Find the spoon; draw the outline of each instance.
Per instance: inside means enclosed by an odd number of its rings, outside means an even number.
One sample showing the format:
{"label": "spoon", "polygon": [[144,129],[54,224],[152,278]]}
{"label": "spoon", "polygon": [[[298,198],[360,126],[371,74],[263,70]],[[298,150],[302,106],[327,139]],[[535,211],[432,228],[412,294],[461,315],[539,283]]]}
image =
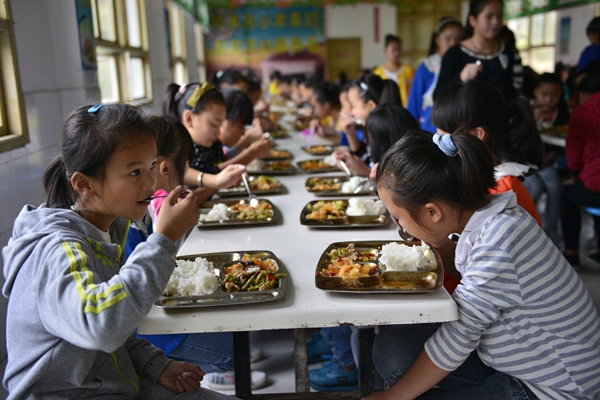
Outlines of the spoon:
{"label": "spoon", "polygon": [[410,242],[416,239],[409,233],[402,227],[398,230],[398,232],[400,237],[405,241]]}
{"label": "spoon", "polygon": [[338,160],[339,163],[342,168],[348,176],[349,177],[353,176],[352,175],[352,172],[351,172],[346,164],[343,160]]}
{"label": "spoon", "polygon": [[[373,183],[371,179],[368,179],[361,182],[357,185],[353,191],[354,194],[357,194],[363,192],[363,191],[368,192],[373,191],[372,188],[373,185],[371,184]],[[367,190],[363,190],[365,189],[366,186],[367,188]]]}
{"label": "spoon", "polygon": [[251,193],[251,191],[245,174],[242,174],[242,180],[245,187],[248,193],[248,203],[251,207],[255,207],[258,205],[259,201],[257,197]]}

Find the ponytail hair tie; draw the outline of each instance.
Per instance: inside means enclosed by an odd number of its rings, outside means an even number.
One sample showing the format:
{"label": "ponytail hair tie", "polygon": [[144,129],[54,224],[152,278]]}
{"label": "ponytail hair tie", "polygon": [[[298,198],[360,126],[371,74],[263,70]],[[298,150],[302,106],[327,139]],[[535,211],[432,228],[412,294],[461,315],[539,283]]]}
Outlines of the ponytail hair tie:
{"label": "ponytail hair tie", "polygon": [[443,134],[437,133],[433,135],[433,141],[440,149],[444,154],[450,157],[454,157],[458,154],[458,150],[454,143],[450,134]]}
{"label": "ponytail hair tie", "polygon": [[196,87],[193,93],[189,98],[186,103],[192,109],[194,109],[198,104],[201,98],[207,94],[207,93],[212,90],[216,88],[207,82],[204,83]]}

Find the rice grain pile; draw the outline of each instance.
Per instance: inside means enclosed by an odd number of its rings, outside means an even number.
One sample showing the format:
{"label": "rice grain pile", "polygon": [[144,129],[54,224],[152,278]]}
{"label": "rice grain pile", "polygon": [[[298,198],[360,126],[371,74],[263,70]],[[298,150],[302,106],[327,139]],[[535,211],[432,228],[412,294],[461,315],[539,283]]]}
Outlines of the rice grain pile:
{"label": "rice grain pile", "polygon": [[348,202],[348,207],[345,213],[349,216],[379,215],[384,214],[386,210],[385,206],[381,200],[373,199],[352,198]]}
{"label": "rice grain pile", "polygon": [[393,242],[382,246],[381,255],[379,259],[387,271],[426,271],[435,270],[437,266],[433,252],[428,245],[421,241],[421,246],[410,246]]}
{"label": "rice grain pile", "polygon": [[328,164],[331,166],[336,166],[337,164],[337,162],[333,154],[330,155],[326,157],[322,160],[323,162]]}
{"label": "rice grain pile", "polygon": [[252,172],[256,172],[261,171],[264,169],[264,165],[265,165],[264,161],[260,159],[255,159],[246,165],[246,170]]}
{"label": "rice grain pile", "polygon": [[199,222],[208,222],[221,221],[228,220],[230,215],[232,214],[228,209],[227,205],[220,203],[216,203],[213,207],[207,214],[201,214],[199,218]]}
{"label": "rice grain pile", "polygon": [[214,268],[213,263],[203,258],[199,257],[193,261],[183,260],[176,260],[177,266],[174,270],[164,291],[164,295],[171,296],[193,296],[210,294],[216,291],[219,287],[220,283],[214,272]]}

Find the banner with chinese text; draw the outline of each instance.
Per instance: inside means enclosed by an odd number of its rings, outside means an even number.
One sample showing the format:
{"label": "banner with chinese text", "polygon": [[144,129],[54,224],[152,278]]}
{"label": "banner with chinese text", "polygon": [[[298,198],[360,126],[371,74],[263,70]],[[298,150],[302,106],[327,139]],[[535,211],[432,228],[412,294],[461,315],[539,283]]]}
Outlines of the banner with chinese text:
{"label": "banner with chinese text", "polygon": [[278,70],[284,75],[299,73],[322,76],[325,62],[324,13],[322,8],[309,6],[280,8],[274,7],[267,8],[242,6],[230,9],[210,9],[210,33],[206,35],[205,45],[208,77],[220,69],[233,68],[240,70],[250,68],[263,83],[273,71]]}

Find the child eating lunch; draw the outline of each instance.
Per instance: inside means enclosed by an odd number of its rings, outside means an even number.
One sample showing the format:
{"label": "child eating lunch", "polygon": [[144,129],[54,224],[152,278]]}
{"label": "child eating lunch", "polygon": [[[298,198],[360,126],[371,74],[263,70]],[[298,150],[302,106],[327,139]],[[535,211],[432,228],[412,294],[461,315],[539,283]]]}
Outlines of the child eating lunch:
{"label": "child eating lunch", "polygon": [[[488,194],[495,185],[493,157],[483,142],[467,133],[437,134],[417,130],[407,134],[385,154],[378,167],[377,175],[378,193],[389,211],[409,233],[439,248],[453,232],[460,235],[456,250],[456,267],[462,276],[461,283],[452,294],[458,309],[458,320],[436,325],[416,325],[387,330],[377,336],[373,352],[374,365],[390,388],[367,396],[367,400],[394,399],[413,399],[427,392],[426,399],[572,399],[597,398],[600,394],[600,317],[582,281],[532,217],[517,204],[514,193]],[[428,392],[435,385],[443,392]]]}

